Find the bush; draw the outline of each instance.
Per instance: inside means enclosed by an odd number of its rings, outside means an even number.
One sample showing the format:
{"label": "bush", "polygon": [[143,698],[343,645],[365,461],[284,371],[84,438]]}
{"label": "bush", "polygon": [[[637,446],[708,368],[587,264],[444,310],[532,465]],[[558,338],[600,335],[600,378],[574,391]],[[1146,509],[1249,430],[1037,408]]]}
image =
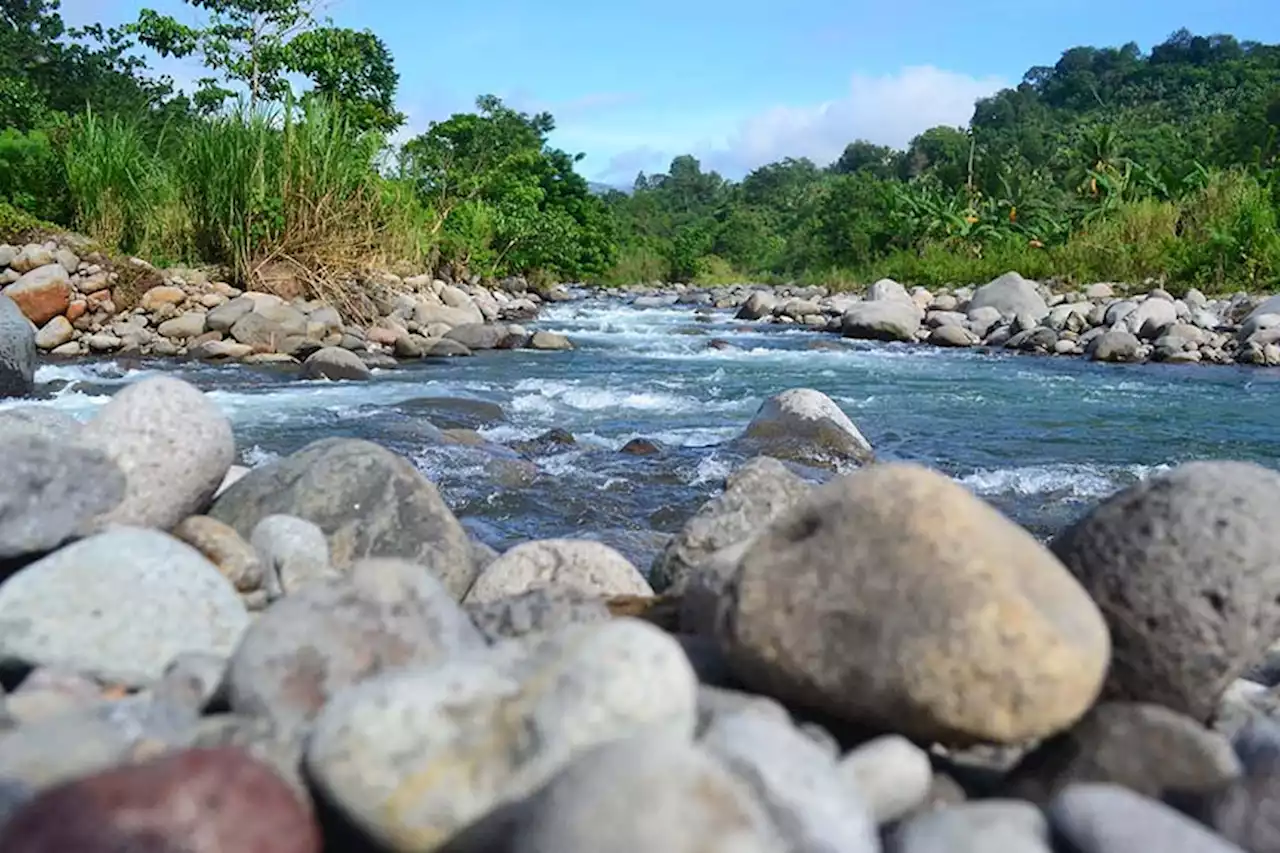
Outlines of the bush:
{"label": "bush", "polygon": [[41,130],[23,133],[13,129],[0,131],[0,198],[5,200],[13,207],[43,220],[69,223],[70,199],[62,163],[47,134]]}
{"label": "bush", "polygon": [[1171,254],[1177,280],[1213,291],[1224,292],[1240,288],[1250,290],[1271,289],[1280,284],[1280,237],[1277,211],[1268,188],[1249,174],[1238,170],[1215,174],[1206,186],[1187,199],[1179,223],[1183,234]]}

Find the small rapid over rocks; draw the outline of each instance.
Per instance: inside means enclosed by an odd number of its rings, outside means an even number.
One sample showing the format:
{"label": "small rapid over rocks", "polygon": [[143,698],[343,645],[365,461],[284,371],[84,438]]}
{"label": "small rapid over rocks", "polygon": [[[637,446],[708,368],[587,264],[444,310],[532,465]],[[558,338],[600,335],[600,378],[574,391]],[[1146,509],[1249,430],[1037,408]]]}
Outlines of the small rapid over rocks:
{"label": "small rapid over rocks", "polygon": [[[790,326],[734,319],[734,311],[687,305],[640,307],[614,299],[589,298],[549,305],[528,329],[564,335],[574,343],[573,351],[514,350],[373,369],[371,381],[300,380],[296,368],[134,358],[42,365],[36,373],[37,399],[4,401],[0,407],[43,405],[85,420],[124,386],[153,375],[174,374],[202,388],[233,422],[240,464],[252,468],[326,437],[365,438],[403,454],[440,486],[442,495],[473,535],[501,552],[526,539],[596,536],[644,569],[698,507],[723,488],[725,475],[754,454],[749,442],[738,441],[768,398],[790,389],[809,388],[828,394],[865,437],[878,459],[920,462],[946,473],[1044,538],[1057,531],[1107,494],[1189,459],[1234,458],[1275,466],[1280,450],[1273,414],[1280,376],[1268,369],[1189,365],[1101,365],[1090,362],[847,339]],[[817,481],[829,477],[832,467],[803,466],[802,474]],[[835,471],[856,463],[833,460]]]}

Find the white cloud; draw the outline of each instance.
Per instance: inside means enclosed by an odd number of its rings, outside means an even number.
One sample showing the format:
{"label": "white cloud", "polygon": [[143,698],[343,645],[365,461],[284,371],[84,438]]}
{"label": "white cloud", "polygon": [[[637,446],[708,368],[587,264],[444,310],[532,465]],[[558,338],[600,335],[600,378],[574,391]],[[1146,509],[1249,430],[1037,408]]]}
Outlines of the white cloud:
{"label": "white cloud", "polygon": [[[708,134],[704,123],[684,141],[683,151],[664,140],[656,144],[667,150],[659,157],[650,145],[632,147],[643,150],[650,160],[669,162],[672,156],[691,152],[703,162],[704,168],[715,169],[735,178],[759,166],[788,157],[807,157],[823,166],[837,159],[847,144],[858,138],[903,149],[921,131],[938,125],[967,126],[976,101],[1010,84],[998,77],[976,77],[922,65],[882,76],[854,74],[846,96],[822,103],[805,105],[778,105],[738,120],[736,126]],[[601,170],[601,178],[616,179],[619,165],[631,166],[640,152],[634,149],[613,156],[613,162]]]}
{"label": "white cloud", "polygon": [[938,125],[967,126],[977,100],[1009,85],[997,77],[978,78],[929,66],[909,67],[895,74],[876,77],[854,74],[847,97],[811,106],[778,106],[744,120],[723,145],[701,152],[709,165],[736,173],[787,157],[808,157],[823,166],[837,159],[847,144],[858,138],[903,149],[921,131]]}

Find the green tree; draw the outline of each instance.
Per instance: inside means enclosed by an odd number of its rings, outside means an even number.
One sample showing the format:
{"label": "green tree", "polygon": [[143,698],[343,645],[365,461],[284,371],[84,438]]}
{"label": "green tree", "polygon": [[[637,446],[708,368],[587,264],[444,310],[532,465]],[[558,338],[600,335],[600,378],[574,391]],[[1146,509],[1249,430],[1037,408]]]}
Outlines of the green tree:
{"label": "green tree", "polygon": [[187,26],[173,17],[144,8],[129,29],[145,45],[164,56],[198,56],[214,76],[202,78],[194,100],[201,109],[214,112],[237,93],[233,86],[244,86],[251,108],[263,101],[281,101],[292,93],[289,74],[300,74],[312,81],[314,93],[325,95],[346,110],[357,127],[391,131],[405,120],[392,106],[399,77],[384,43],[370,32],[338,28],[316,17],[313,4],[300,0],[184,0],[208,16],[203,26]]}

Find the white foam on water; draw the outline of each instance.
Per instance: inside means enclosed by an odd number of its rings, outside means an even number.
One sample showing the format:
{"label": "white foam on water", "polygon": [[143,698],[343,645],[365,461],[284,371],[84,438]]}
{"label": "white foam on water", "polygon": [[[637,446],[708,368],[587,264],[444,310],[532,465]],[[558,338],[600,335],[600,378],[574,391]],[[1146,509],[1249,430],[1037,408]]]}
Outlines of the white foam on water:
{"label": "white foam on water", "polygon": [[731,411],[742,407],[742,401],[701,400],[691,396],[675,394],[657,390],[598,386],[585,384],[578,380],[539,378],[527,378],[515,383],[511,407],[514,412],[549,417],[561,409],[590,413],[622,410],[655,414],[677,414],[704,411]]}
{"label": "white foam on water", "polygon": [[733,471],[733,465],[728,461],[720,458],[713,452],[699,461],[688,482],[690,486],[698,486],[710,483],[721,483]]}
{"label": "white foam on water", "polygon": [[958,482],[980,496],[1013,495],[1029,497],[1050,495],[1075,500],[1092,500],[1106,497],[1123,487],[1169,469],[1167,465],[1149,466],[1139,465],[1119,466],[1110,468],[1098,465],[1061,463],[1053,464],[979,470],[958,478]]}
{"label": "white foam on water", "polygon": [[280,454],[263,449],[260,445],[255,444],[246,449],[242,454],[242,458],[245,465],[251,468],[255,468],[272,463],[281,458]]}

